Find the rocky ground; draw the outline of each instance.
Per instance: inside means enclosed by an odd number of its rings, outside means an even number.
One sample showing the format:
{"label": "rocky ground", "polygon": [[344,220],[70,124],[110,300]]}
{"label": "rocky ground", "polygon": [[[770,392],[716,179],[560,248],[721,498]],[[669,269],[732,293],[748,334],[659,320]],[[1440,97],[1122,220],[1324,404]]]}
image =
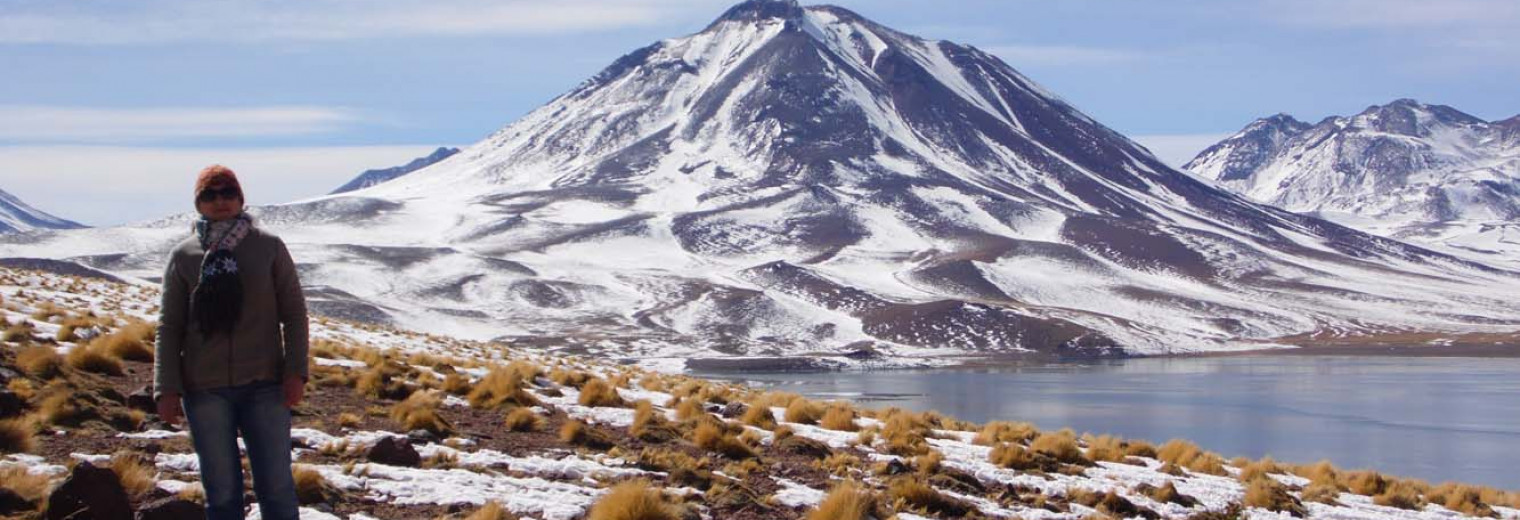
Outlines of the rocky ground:
{"label": "rocky ground", "polygon": [[[1024,423],[971,424],[934,413],[867,409],[581,358],[549,357],[509,345],[469,342],[317,317],[312,324],[314,361],[308,399],[295,410],[293,447],[304,518],[380,519],[457,518],[625,519],[746,518],[1195,518],[1520,518],[1520,493],[1456,484],[1434,485],[1362,471],[1221,458],[1180,440],[1160,446],[1110,437],[1038,430]],[[0,304],[5,322],[0,364],[0,517],[41,518],[197,518],[201,511],[196,462],[184,430],[158,421],[146,393],[150,380],[156,288],[31,271],[0,269]]]}

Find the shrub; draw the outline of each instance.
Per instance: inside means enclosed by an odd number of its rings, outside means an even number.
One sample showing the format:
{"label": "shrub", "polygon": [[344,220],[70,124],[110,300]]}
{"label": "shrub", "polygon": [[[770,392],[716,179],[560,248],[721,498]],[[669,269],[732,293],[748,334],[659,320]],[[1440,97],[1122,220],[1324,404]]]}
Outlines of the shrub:
{"label": "shrub", "polygon": [[1028,470],[1035,469],[1040,467],[1039,461],[1027,450],[1021,445],[1014,443],[1001,443],[994,447],[989,454],[989,462],[1001,467],[1016,470]]}
{"label": "shrub", "polygon": [[422,391],[414,393],[405,400],[393,407],[389,414],[390,418],[398,423],[407,431],[422,429],[438,435],[445,435],[451,433],[453,429],[449,422],[438,414],[438,408],[442,402],[442,398],[436,391]]}
{"label": "shrub", "polygon": [[1395,481],[1388,484],[1383,491],[1373,497],[1373,503],[1382,506],[1418,511],[1424,508],[1425,502],[1413,485],[1402,481]]}
{"label": "shrub", "polygon": [[1377,472],[1363,470],[1350,472],[1342,475],[1342,485],[1349,492],[1362,495],[1373,496],[1383,493],[1388,486],[1388,481]]}
{"label": "shrub", "polygon": [[728,458],[739,460],[753,458],[757,456],[752,448],[718,426],[708,422],[703,422],[694,428],[691,438],[694,444],[703,449],[716,452]]}
{"label": "shrub", "polygon": [[16,364],[26,373],[39,379],[51,379],[61,375],[64,364],[63,359],[52,346],[32,345],[20,349],[16,355]]}
{"label": "shrub", "polygon": [[1222,459],[1217,455],[1201,450],[1196,444],[1180,439],[1173,439],[1164,444],[1158,451],[1158,459],[1163,462],[1186,468],[1195,472],[1216,475],[1227,475]]}
{"label": "shrub", "polygon": [[0,420],[0,454],[19,453],[26,453],[35,449],[34,428],[23,419],[12,419]]}
{"label": "shrub", "polygon": [[973,439],[974,444],[985,446],[995,446],[1000,443],[1014,442],[1023,443],[1033,439],[1041,433],[1032,424],[1024,422],[1017,423],[1001,421],[994,421],[986,424]]}
{"label": "shrub", "polygon": [[820,426],[824,428],[832,430],[854,432],[860,430],[855,421],[856,412],[851,406],[840,404],[836,404],[827,408],[820,421]]}
{"label": "shrub", "polygon": [[835,486],[821,503],[807,515],[806,520],[867,520],[876,516],[877,502],[875,494],[855,481],[845,481]]}
{"label": "shrub", "polygon": [[805,399],[794,399],[786,408],[784,416],[785,421],[793,423],[805,424],[810,425],[817,424],[823,415],[823,408],[816,403]]}
{"label": "shrub", "polygon": [[1095,462],[1103,461],[1108,462],[1124,462],[1127,456],[1125,443],[1119,438],[1108,435],[1104,435],[1096,437],[1089,437],[1087,441],[1088,447],[1086,453],[1087,460]]}
{"label": "shrub", "polygon": [[100,350],[117,358],[131,361],[150,362],[154,359],[152,346],[156,332],[156,328],[153,324],[142,321],[133,321],[109,334],[95,338],[90,343]]}
{"label": "shrub", "polygon": [[[28,472],[28,466],[23,464],[0,466],[0,482],[4,483],[2,487],[11,490],[27,501],[34,504],[46,499],[51,487],[51,483],[46,475]],[[23,515],[19,518],[28,518]]]}
{"label": "shrub", "polygon": [[1304,488],[1301,494],[1303,500],[1306,501],[1332,505],[1338,504],[1337,500],[1341,491],[1339,487],[1334,483],[1320,482],[1312,482]]}
{"label": "shrub", "polygon": [[562,442],[578,446],[582,446],[598,450],[606,450],[611,448],[615,445],[607,435],[578,420],[569,420],[561,428],[559,437]]}
{"label": "shrub", "polygon": [[1493,509],[1482,500],[1482,490],[1476,487],[1457,483],[1444,483],[1432,489],[1428,496],[1430,502],[1438,504],[1447,509],[1455,511],[1471,516],[1488,517],[1494,514]]}
{"label": "shrub", "polygon": [[545,426],[547,422],[543,417],[533,411],[533,409],[526,407],[521,407],[510,412],[506,415],[504,425],[509,431],[520,432],[529,432],[542,430]]}
{"label": "shrub", "polygon": [[85,345],[77,345],[69,350],[65,358],[68,365],[74,369],[107,375],[118,376],[124,374],[124,367],[120,359],[113,356],[98,343],[92,342]]}
{"label": "shrub", "polygon": [[778,424],[771,409],[767,407],[750,405],[746,410],[739,420],[744,424],[765,429],[772,430],[776,429]]}
{"label": "shrub", "polygon": [[646,400],[641,400],[635,403],[633,421],[629,428],[629,433],[638,439],[648,442],[665,442],[679,437],[679,433],[673,430],[666,422],[663,416],[655,410],[653,404]]}
{"label": "shrub", "polygon": [[466,520],[509,520],[512,518],[499,502],[493,500],[487,502],[481,507],[464,519]]}
{"label": "shrub", "polygon": [[952,517],[963,517],[973,509],[964,502],[945,496],[922,480],[915,478],[899,478],[890,483],[887,493],[894,503],[899,503],[916,510],[924,512]]}
{"label": "shrub", "polygon": [[1077,444],[1073,434],[1068,429],[1061,432],[1041,434],[1030,443],[1030,450],[1048,456],[1063,463],[1072,464],[1079,464],[1087,462]]}
{"label": "shrub", "polygon": [[1294,499],[1284,486],[1272,478],[1259,478],[1251,481],[1247,486],[1243,505],[1291,514],[1300,517],[1304,516],[1306,511],[1300,502]]}
{"label": "shrub", "polygon": [[337,495],[337,490],[320,472],[304,464],[297,464],[292,469],[292,476],[294,480],[298,500],[301,505],[308,505],[327,502]]}
{"label": "shrub", "polygon": [[122,486],[130,496],[139,497],[147,494],[156,488],[157,478],[157,472],[154,466],[143,459],[140,454],[129,452],[118,452],[111,457],[110,468],[116,473]]}
{"label": "shrub", "polygon": [[493,367],[488,372],[486,376],[480,380],[468,394],[467,398],[473,408],[490,408],[506,406],[534,406],[539,404],[536,398],[523,389],[523,380],[521,375],[516,371],[501,367]]}
{"label": "shrub", "polygon": [[587,516],[587,520],[680,520],[681,512],[678,507],[666,501],[661,493],[644,480],[631,480],[616,485],[592,506]]}
{"label": "shrub", "polygon": [[602,378],[592,378],[583,385],[578,401],[582,406],[599,407],[626,407],[627,403],[619,395],[615,387]]}

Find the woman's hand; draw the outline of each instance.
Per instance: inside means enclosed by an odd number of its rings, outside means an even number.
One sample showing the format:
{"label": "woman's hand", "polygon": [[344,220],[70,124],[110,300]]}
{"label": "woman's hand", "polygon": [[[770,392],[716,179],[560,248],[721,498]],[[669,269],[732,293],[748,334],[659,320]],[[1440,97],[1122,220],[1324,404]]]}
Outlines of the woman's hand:
{"label": "woman's hand", "polygon": [[283,385],[284,400],[286,408],[293,408],[300,403],[304,395],[305,380],[299,377],[292,376],[284,378]]}
{"label": "woman's hand", "polygon": [[176,392],[164,392],[156,402],[157,412],[163,422],[173,425],[178,426],[183,413],[180,394]]}

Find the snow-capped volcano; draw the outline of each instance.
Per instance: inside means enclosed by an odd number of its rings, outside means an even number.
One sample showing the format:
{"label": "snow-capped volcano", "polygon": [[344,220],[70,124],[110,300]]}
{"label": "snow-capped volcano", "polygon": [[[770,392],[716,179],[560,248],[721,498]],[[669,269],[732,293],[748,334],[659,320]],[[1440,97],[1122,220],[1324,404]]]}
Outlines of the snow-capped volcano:
{"label": "snow-capped volcano", "polygon": [[1520,265],[1520,146],[1520,118],[1490,123],[1448,107],[1404,99],[1382,106],[1373,106],[1352,117],[1331,117],[1313,126],[1282,115],[1253,122],[1240,132],[1206,150],[1184,167],[1250,198],[1296,212],[1310,213],[1373,233],[1411,241],[1486,260]]}
{"label": "snow-capped volcano", "polygon": [[80,224],[54,216],[36,209],[4,190],[0,190],[0,234],[52,229],[76,229],[84,227]]}
{"label": "snow-capped volcano", "polygon": [[[868,344],[890,355],[934,355],[959,352],[1039,351],[1086,355],[1262,348],[1296,334],[1331,333],[1512,331],[1520,322],[1520,306],[1505,295],[1520,288],[1517,275],[1245,201],[1170,168],[1127,138],[1097,123],[990,54],[950,42],[926,40],[883,27],[844,9],[771,0],[740,3],[699,33],[637,49],[578,87],[451,158],[406,176],[356,192],[259,209],[262,220],[291,242],[318,310],[405,324],[423,330],[503,337],[525,344],[619,356],[788,355],[855,351]],[[60,234],[38,243],[0,245],[0,253],[63,257],[138,274],[156,273],[161,266],[99,249],[99,239]],[[133,236],[142,249],[166,251],[178,224]]]}

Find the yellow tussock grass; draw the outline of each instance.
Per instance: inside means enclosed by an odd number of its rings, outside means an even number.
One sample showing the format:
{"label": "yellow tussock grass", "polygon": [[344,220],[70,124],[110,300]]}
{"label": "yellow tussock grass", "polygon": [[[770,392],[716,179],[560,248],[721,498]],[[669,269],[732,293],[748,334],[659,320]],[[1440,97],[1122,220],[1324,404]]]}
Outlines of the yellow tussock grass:
{"label": "yellow tussock grass", "polygon": [[29,453],[35,448],[35,431],[32,425],[20,418],[0,420],[0,454],[19,453]]}
{"label": "yellow tussock grass", "polygon": [[142,455],[130,452],[119,452],[112,456],[109,467],[116,473],[122,486],[128,495],[138,497],[143,496],[155,489],[157,482],[157,472],[155,467],[144,459]]}
{"label": "yellow tussock grass", "polygon": [[787,422],[811,425],[817,424],[822,417],[824,411],[822,406],[814,402],[804,399],[795,399],[786,407],[784,418]]}
{"label": "yellow tussock grass", "polygon": [[899,505],[899,509],[906,508],[933,514],[957,518],[963,517],[972,510],[971,506],[941,493],[922,480],[915,478],[898,478],[889,484],[887,493],[895,505]]}
{"label": "yellow tussock grass", "polygon": [[1196,444],[1180,439],[1172,439],[1159,448],[1157,458],[1164,462],[1196,472],[1213,475],[1227,475],[1223,462],[1219,456],[1201,449]]}
{"label": "yellow tussock grass", "polygon": [[630,480],[616,485],[598,500],[591,508],[587,516],[587,520],[678,520],[681,516],[681,509],[666,500],[662,493],[645,480]]}
{"label": "yellow tussock grass", "polygon": [[612,441],[603,433],[578,420],[572,420],[566,422],[561,428],[559,435],[560,440],[565,443],[600,450],[607,450],[614,446]]}
{"label": "yellow tussock grass", "polygon": [[750,405],[740,419],[742,423],[748,425],[770,430],[777,428],[778,424],[771,409],[768,407],[756,406]]}
{"label": "yellow tussock grass", "polygon": [[524,407],[520,407],[508,413],[505,418],[504,425],[509,431],[520,432],[527,432],[540,431],[545,427],[547,423],[546,419],[534,412],[532,408]]}
{"label": "yellow tussock grass", "polygon": [[437,391],[421,391],[414,393],[406,399],[391,409],[389,416],[407,431],[422,429],[440,435],[451,433],[453,429],[450,423],[439,414],[438,410],[442,403],[442,397]]}
{"label": "yellow tussock grass", "polygon": [[1019,422],[992,421],[986,424],[973,439],[974,444],[985,446],[994,446],[1000,443],[1015,442],[1022,443],[1032,440],[1039,434],[1039,430],[1029,423]]}
{"label": "yellow tussock grass", "polygon": [[124,367],[120,359],[116,357],[106,350],[98,342],[93,342],[83,345],[77,345],[69,350],[65,358],[66,363],[73,369],[107,375],[118,376],[124,374]]}
{"label": "yellow tussock grass", "polygon": [[854,432],[859,430],[859,426],[855,423],[856,414],[855,410],[850,406],[842,404],[835,404],[828,407],[819,421],[819,425],[824,428],[832,430]]}
{"label": "yellow tussock grass", "polygon": [[294,480],[298,500],[301,505],[308,505],[328,502],[337,495],[337,490],[320,472],[307,465],[299,464],[292,467],[292,476]]}
{"label": "yellow tussock grass", "polygon": [[1030,450],[1045,455],[1063,463],[1072,464],[1079,464],[1087,461],[1078,446],[1074,434],[1067,429],[1060,432],[1052,433],[1043,433],[1036,437],[1030,444]]}
{"label": "yellow tussock grass", "polygon": [[523,378],[518,372],[502,367],[493,367],[488,372],[486,376],[479,381],[466,396],[472,407],[479,408],[488,408],[508,406],[533,406],[539,404],[537,400],[523,388]]}
{"label": "yellow tussock grass", "polygon": [[808,513],[805,520],[866,520],[875,517],[878,501],[874,493],[855,481],[845,481],[835,486],[817,508]]}
{"label": "yellow tussock grass", "polygon": [[12,491],[30,502],[36,503],[46,499],[51,486],[50,480],[46,475],[30,473],[25,465],[16,464],[0,467],[0,482],[4,482],[3,487]]}
{"label": "yellow tussock grass", "polygon": [[511,517],[508,512],[499,502],[493,500],[488,502],[464,519],[467,520],[509,520]]}
{"label": "yellow tussock grass", "polygon": [[1388,484],[1383,491],[1373,497],[1373,503],[1377,505],[1415,511],[1422,510],[1426,505],[1415,485],[1402,481],[1393,481]]}
{"label": "yellow tussock grass", "polygon": [[1283,485],[1271,478],[1259,478],[1251,481],[1246,487],[1246,492],[1242,504],[1248,507],[1253,507],[1291,514],[1295,516],[1303,517],[1306,511],[1303,506],[1295,500]]}
{"label": "yellow tussock grass", "polygon": [[989,462],[1004,468],[1019,470],[1028,470],[1037,468],[1041,465],[1031,452],[1018,443],[1002,443],[993,447],[989,455]]}
{"label": "yellow tussock grass", "polygon": [[600,407],[626,407],[627,403],[621,397],[614,386],[606,380],[599,378],[594,378],[587,381],[582,387],[578,402],[583,406]]}
{"label": "yellow tussock grass", "polygon": [[691,436],[692,442],[702,449],[713,451],[732,459],[741,460],[755,457],[756,455],[753,449],[733,435],[725,431],[720,427],[709,422],[703,422],[694,429]]}

